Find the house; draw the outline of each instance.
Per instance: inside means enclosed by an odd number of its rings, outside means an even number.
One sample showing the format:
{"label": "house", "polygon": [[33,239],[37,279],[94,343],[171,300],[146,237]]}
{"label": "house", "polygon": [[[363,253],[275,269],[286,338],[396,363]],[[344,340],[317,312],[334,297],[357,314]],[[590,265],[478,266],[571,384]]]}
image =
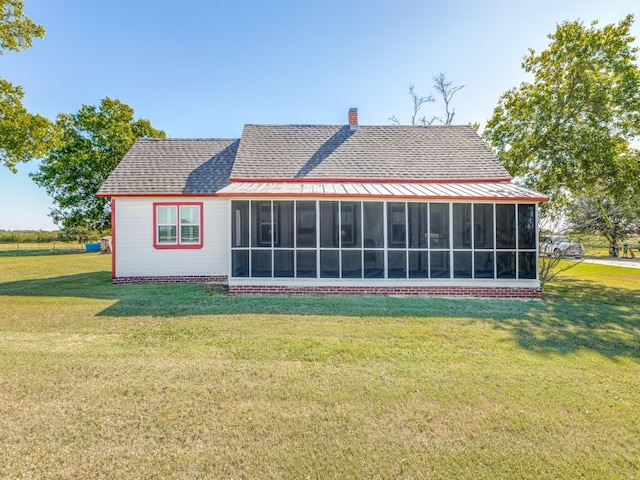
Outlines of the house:
{"label": "house", "polygon": [[348,125],[246,125],[240,139],[139,139],[100,188],[99,195],[111,198],[112,216],[113,282],[227,282],[231,293],[397,294],[539,298],[537,204],[548,198],[516,184],[471,126],[358,126],[357,109],[350,109]]}

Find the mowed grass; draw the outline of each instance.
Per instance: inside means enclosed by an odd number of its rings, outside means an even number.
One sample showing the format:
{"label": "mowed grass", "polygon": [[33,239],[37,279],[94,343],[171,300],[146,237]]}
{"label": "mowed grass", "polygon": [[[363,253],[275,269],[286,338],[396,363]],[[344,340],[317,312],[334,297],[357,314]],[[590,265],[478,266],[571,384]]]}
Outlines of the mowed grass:
{"label": "mowed grass", "polygon": [[233,297],[214,285],[111,285],[109,256],[83,254],[0,259],[0,478],[225,478],[358,479],[639,478],[640,463],[640,270],[582,264],[562,273],[547,289],[547,301],[537,302],[373,297]]}

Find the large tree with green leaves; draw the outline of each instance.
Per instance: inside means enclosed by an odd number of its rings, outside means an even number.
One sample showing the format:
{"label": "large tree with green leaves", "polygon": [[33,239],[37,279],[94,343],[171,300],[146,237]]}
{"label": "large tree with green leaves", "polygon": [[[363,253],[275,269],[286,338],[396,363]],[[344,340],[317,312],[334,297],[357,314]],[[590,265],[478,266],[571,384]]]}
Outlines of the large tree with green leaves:
{"label": "large tree with green leaves", "polygon": [[616,245],[633,235],[640,233],[640,197],[623,199],[616,201],[604,192],[600,195],[583,195],[577,198],[567,209],[567,216],[570,228],[575,232],[596,234],[604,236],[608,241],[610,245]]}
{"label": "large tree with green leaves", "polygon": [[62,133],[61,146],[52,150],[43,160],[37,173],[31,175],[34,181],[45,189],[53,199],[56,206],[52,209],[51,216],[55,223],[66,228],[79,227],[94,229],[104,229],[110,227],[110,205],[107,199],[97,197],[96,193],[106,178],[118,164],[136,140],[143,137],[165,138],[165,131],[155,129],[147,119],[135,119],[133,109],[120,101],[105,97],[98,106],[84,104],[76,114],[59,114],[56,122]]}
{"label": "large tree with green leaves", "polygon": [[[47,119],[39,115],[30,114],[22,104],[24,93],[21,87],[13,85],[8,81],[0,77],[0,162],[15,172],[17,163],[42,157],[55,140],[56,132],[54,124]],[[33,38],[42,38],[45,32],[43,27],[35,23],[24,14],[22,0],[0,0],[0,55],[10,51],[20,51],[31,47]]]}
{"label": "large tree with green leaves", "polygon": [[630,32],[634,17],[630,15],[618,23],[599,28],[596,21],[587,27],[579,21],[561,23],[552,35],[547,49],[540,53],[530,50],[522,65],[525,71],[533,76],[533,80],[503,94],[483,134],[509,172],[528,186],[549,194],[556,205],[565,204],[587,191],[594,196],[604,191],[619,204],[622,199],[636,195],[640,189],[640,157],[633,144],[640,135],[640,70],[637,63],[637,50]]}

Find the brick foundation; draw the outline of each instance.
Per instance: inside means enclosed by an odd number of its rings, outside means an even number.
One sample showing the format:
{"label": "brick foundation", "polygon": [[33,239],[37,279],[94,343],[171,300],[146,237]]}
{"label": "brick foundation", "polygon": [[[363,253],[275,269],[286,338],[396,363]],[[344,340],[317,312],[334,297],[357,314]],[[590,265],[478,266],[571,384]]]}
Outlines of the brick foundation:
{"label": "brick foundation", "polygon": [[148,276],[126,277],[119,277],[111,279],[113,284],[129,284],[152,283],[227,283],[229,277],[222,275],[224,276]]}
{"label": "brick foundation", "polygon": [[298,287],[294,286],[264,285],[229,285],[229,294],[274,295],[278,294],[297,295],[386,295],[419,296],[463,297],[486,298],[519,299],[526,299],[530,300],[542,298],[542,288],[528,287],[497,287],[439,286],[302,286]]}

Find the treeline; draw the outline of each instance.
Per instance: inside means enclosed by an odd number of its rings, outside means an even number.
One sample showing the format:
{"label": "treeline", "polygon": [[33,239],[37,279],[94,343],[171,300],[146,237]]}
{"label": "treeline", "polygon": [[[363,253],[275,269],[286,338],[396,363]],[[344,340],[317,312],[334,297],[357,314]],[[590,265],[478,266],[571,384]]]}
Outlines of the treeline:
{"label": "treeline", "polygon": [[106,235],[110,235],[110,231],[95,230],[91,230],[80,228],[73,228],[53,231],[37,230],[0,230],[0,243],[49,243],[54,241],[83,243],[91,241],[96,241]]}

